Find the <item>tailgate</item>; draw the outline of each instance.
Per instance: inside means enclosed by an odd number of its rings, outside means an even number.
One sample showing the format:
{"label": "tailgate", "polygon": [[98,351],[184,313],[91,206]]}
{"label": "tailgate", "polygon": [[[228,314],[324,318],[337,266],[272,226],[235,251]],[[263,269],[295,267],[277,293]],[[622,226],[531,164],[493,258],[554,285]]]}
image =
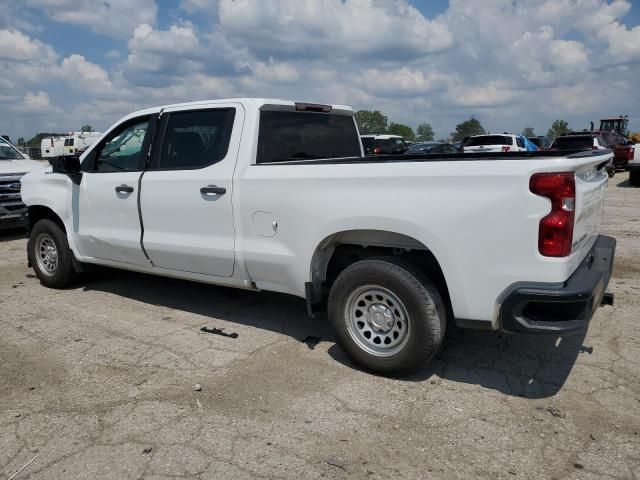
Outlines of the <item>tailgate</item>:
{"label": "tailgate", "polygon": [[608,180],[606,165],[611,157],[611,154],[585,159],[584,164],[580,165],[576,171],[575,176],[576,201],[575,208],[575,219],[572,248],[572,254],[578,254],[579,258],[586,256],[597,236],[601,226],[605,192]]}

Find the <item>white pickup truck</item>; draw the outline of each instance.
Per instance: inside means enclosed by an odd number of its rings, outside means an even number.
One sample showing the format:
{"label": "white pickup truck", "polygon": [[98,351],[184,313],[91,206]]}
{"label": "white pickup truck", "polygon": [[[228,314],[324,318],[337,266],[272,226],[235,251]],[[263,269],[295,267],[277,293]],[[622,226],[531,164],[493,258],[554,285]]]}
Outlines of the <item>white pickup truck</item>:
{"label": "white pickup truck", "polygon": [[88,263],[234,287],[281,292],[305,298],[311,314],[326,309],[340,346],[360,365],[379,374],[401,375],[419,368],[439,351],[448,321],[464,327],[515,332],[564,333],[584,328],[601,302],[612,299],[605,292],[612,269],[615,239],[598,235],[611,151],[365,156],[350,107],[263,99],[230,99],[165,106],[134,112],[115,124],[81,157],[60,157],[48,171],[29,173],[23,180],[22,196],[29,208],[30,229],[28,260],[43,284],[57,289],[69,285]]}

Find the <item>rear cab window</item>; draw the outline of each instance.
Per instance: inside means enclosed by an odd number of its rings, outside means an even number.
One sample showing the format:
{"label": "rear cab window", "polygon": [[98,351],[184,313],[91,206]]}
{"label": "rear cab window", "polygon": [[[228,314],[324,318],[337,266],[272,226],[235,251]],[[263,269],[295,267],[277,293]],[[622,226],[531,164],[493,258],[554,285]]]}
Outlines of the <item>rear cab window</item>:
{"label": "rear cab window", "polygon": [[276,111],[262,110],[260,114],[260,122],[256,163],[261,164],[289,161],[331,158],[356,157],[361,157],[360,139],[352,116],[327,113],[309,112]]}

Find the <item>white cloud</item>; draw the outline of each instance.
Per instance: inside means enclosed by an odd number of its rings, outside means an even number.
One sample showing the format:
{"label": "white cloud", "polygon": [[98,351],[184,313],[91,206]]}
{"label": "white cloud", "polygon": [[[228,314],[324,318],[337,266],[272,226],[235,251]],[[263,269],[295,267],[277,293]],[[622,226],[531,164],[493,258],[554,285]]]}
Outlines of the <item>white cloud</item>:
{"label": "white cloud", "polygon": [[155,0],[107,0],[103,1],[89,0],[24,0],[27,6],[41,9],[46,13],[47,17],[58,22],[79,25],[87,28],[96,33],[120,38],[124,35],[130,35],[140,23],[154,23],[157,11]]}
{"label": "white cloud", "polygon": [[0,60],[9,60],[25,62],[34,61],[41,63],[54,60],[57,56],[53,50],[52,47],[30,37],[22,32],[12,29],[2,29],[0,32]]}
{"label": "white cloud", "polygon": [[63,59],[59,71],[60,76],[67,80],[74,87],[92,92],[99,96],[103,96],[112,92],[113,86],[108,74],[102,67],[94,63],[88,61],[82,56],[77,54],[73,54],[68,57]]}
{"label": "white cloud", "polygon": [[300,75],[296,68],[290,64],[284,63],[277,63],[272,59],[268,62],[257,62],[254,64],[247,64],[248,68],[251,69],[258,80],[281,82],[292,82],[299,79]]}
{"label": "white cloud", "polygon": [[320,57],[327,58],[371,57],[392,52],[399,58],[419,58],[431,53],[444,50],[452,46],[452,38],[446,26],[437,20],[428,20],[415,8],[403,0],[297,0],[293,2],[286,0],[274,0],[267,2],[255,0],[220,0],[219,7],[220,28],[234,45],[247,47],[263,56],[279,55],[312,58]]}
{"label": "white cloud", "polygon": [[634,61],[640,59],[640,25],[630,29],[616,22],[607,28],[602,30],[598,36],[608,42],[608,49],[607,54],[619,62],[625,62]]}
{"label": "white cloud", "polygon": [[24,97],[22,106],[26,111],[35,113],[42,112],[49,108],[51,104],[49,96],[46,92],[42,91],[38,91],[37,93],[27,92]]}
{"label": "white cloud", "polygon": [[434,89],[443,87],[450,78],[446,75],[435,73],[426,73],[420,70],[413,70],[407,67],[401,67],[387,70],[383,70],[376,68],[367,69],[356,81],[367,91],[376,94],[388,96],[392,97],[406,95],[421,95],[434,90]]}

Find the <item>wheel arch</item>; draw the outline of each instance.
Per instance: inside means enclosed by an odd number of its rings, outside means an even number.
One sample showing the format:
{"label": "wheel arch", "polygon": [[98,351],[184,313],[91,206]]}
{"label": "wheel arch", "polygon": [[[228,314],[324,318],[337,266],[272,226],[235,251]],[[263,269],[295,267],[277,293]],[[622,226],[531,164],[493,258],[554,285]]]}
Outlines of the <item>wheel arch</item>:
{"label": "wheel arch", "polygon": [[66,226],[61,218],[54,210],[47,206],[41,205],[32,205],[28,207],[28,233],[30,234],[34,225],[40,220],[44,219],[48,219],[52,221],[58,225],[66,234],[67,232]]}
{"label": "wheel arch", "polygon": [[436,284],[449,310],[451,304],[449,294],[449,289],[440,263],[431,249],[421,241],[409,235],[389,230],[365,229],[355,229],[336,232],[327,236],[317,245],[310,262],[310,281],[305,285],[305,289],[308,311],[312,315],[325,309],[327,293],[338,274],[348,266],[355,262],[365,258],[381,256],[396,256],[405,258],[418,267]]}

